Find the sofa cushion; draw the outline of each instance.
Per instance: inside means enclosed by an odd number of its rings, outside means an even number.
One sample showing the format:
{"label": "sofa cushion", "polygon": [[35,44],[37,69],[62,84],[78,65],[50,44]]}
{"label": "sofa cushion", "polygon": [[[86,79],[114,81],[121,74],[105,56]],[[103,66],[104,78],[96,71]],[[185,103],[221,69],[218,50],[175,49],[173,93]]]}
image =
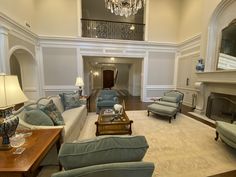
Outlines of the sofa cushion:
{"label": "sofa cushion", "polygon": [[66,110],[74,108],[79,107],[81,106],[80,97],[78,93],[63,93],[59,95],[61,96],[59,97],[61,97],[64,108]]}
{"label": "sofa cushion", "polygon": [[85,141],[81,141],[76,143],[63,143],[59,152],[59,158],[60,162],[65,169],[71,169],[83,167],[93,165],[118,162],[122,162],[141,161],[144,156],[147,150],[148,146],[147,142],[144,136],[103,136],[101,137],[97,137],[93,139]]}
{"label": "sofa cushion", "polygon": [[54,124],[50,117],[42,111],[38,109],[31,109],[33,110],[25,111],[24,117],[24,121],[30,124],[34,125],[49,126],[53,126]]}
{"label": "sofa cushion", "polygon": [[150,162],[123,162],[121,163],[113,163],[97,165],[80,168],[75,169],[71,170],[58,172],[53,174],[52,177],[151,177],[153,173],[155,166],[154,168],[154,163]]}
{"label": "sofa cushion", "polygon": [[148,105],[147,109],[152,112],[166,115],[173,116],[176,114],[177,110],[176,108],[163,105],[152,103],[154,104]]}
{"label": "sofa cushion", "polygon": [[64,125],[64,121],[62,116],[60,112],[52,100],[50,100],[48,104],[43,107],[39,108],[50,117],[54,124],[55,125]]}

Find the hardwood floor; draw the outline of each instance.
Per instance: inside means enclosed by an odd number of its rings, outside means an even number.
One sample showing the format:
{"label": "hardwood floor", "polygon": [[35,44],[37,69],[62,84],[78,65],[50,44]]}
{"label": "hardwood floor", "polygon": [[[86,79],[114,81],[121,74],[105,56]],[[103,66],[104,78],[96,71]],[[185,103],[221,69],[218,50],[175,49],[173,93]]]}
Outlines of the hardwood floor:
{"label": "hardwood floor", "polygon": [[[153,102],[142,102],[140,99],[140,97],[129,96],[121,98],[124,100],[125,104],[125,110],[146,110],[147,105],[151,104]],[[188,113],[194,110],[190,107],[183,105],[182,108],[182,113],[190,117],[208,125],[215,128],[215,125],[213,124],[198,118],[199,117],[194,116],[191,114]],[[97,92],[94,93],[94,94],[90,96],[90,112],[95,112],[96,110],[96,102],[95,104]],[[232,170],[234,171],[231,171],[219,174],[214,175],[208,177],[236,177],[236,170]]]}

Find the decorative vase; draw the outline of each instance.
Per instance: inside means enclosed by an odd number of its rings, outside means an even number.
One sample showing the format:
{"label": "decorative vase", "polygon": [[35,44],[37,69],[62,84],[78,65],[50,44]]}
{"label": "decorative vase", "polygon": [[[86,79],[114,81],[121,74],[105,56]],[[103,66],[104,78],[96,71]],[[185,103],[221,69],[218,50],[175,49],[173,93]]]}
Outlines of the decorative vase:
{"label": "decorative vase", "polygon": [[196,70],[199,72],[203,72],[204,70],[205,65],[203,63],[203,59],[199,59],[197,65],[196,66]]}

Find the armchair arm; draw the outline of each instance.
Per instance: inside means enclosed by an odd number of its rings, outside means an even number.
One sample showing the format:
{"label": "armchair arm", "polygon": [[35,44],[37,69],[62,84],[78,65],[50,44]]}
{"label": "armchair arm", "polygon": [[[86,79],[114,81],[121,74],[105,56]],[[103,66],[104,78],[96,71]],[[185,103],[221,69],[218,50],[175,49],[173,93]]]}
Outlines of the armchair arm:
{"label": "armchair arm", "polygon": [[99,96],[98,98],[97,96],[97,101],[99,101],[103,100],[103,98]]}
{"label": "armchair arm", "polygon": [[113,101],[118,102],[118,97],[114,96],[116,97],[113,97]]}

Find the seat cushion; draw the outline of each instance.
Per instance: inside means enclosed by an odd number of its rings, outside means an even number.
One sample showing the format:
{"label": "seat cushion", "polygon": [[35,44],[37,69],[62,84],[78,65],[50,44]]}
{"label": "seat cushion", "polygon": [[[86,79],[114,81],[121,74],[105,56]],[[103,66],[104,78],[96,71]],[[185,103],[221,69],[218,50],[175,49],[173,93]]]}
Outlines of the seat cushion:
{"label": "seat cushion", "polygon": [[220,121],[216,121],[216,128],[217,132],[221,134],[228,139],[233,142],[236,143],[236,125],[234,124],[232,124],[225,122]]}
{"label": "seat cushion", "polygon": [[122,162],[141,161],[144,156],[148,147],[149,147],[146,140],[144,136],[103,136],[99,137],[86,141],[82,141],[75,143],[63,143],[59,152],[59,158],[60,162],[65,169],[71,169],[83,167],[93,165],[109,163]]}
{"label": "seat cushion", "polygon": [[151,177],[153,173],[154,169],[154,164],[150,162],[124,162],[120,163],[113,163],[97,165],[80,168],[60,172],[56,173],[53,174],[52,177],[79,177]]}
{"label": "seat cushion", "polygon": [[175,114],[176,114],[177,109],[176,108],[167,106],[154,103],[152,104],[147,107],[149,111],[154,112],[158,114],[158,113],[172,116]]}

